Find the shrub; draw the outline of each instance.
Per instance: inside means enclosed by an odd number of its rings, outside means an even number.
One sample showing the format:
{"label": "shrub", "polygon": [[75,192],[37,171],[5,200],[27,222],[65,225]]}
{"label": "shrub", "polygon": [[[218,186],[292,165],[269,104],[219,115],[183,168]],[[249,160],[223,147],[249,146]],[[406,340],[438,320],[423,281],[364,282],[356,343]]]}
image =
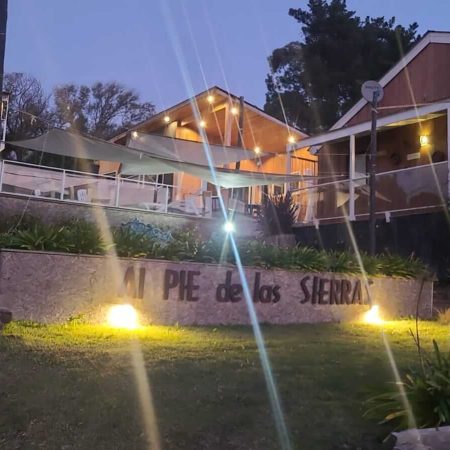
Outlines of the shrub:
{"label": "shrub", "polygon": [[[172,232],[161,231],[136,221],[135,220],[113,230],[112,235],[117,255],[121,257],[148,258],[174,260],[183,260],[221,264],[236,263],[230,244],[230,239],[221,233],[207,241],[203,240],[198,230],[190,227]],[[95,223],[91,223],[80,219],[74,219],[55,225],[46,225],[37,220],[33,223],[28,215],[24,222],[14,222],[18,227],[6,228],[7,232],[0,233],[0,248],[15,248],[19,249],[73,252],[87,254],[103,254],[108,247]],[[358,274],[361,270],[356,256],[347,252],[327,252],[305,247],[282,248],[259,241],[254,240],[238,243],[238,250],[243,265],[251,266],[297,270],[312,272],[325,271]],[[382,275],[406,278],[422,277],[427,274],[426,266],[418,260],[412,257],[406,259],[395,255],[382,255],[374,257],[361,254],[363,265],[368,275]],[[165,239],[158,239],[161,234]]]}
{"label": "shrub", "polygon": [[[443,355],[440,351],[437,342],[433,340],[434,351],[432,360],[425,359],[421,371],[410,371],[400,383],[404,390],[411,408],[411,412],[419,428],[434,427],[450,424],[450,354]],[[408,412],[404,407],[401,394],[398,389],[373,398],[369,400],[370,409],[366,412],[366,416],[381,418],[382,423],[389,423],[396,429],[404,429],[408,427]]]}
{"label": "shrub", "polygon": [[155,257],[155,246],[158,244],[152,239],[144,234],[135,232],[128,228],[118,227],[113,232],[113,239],[116,252],[119,257],[131,257],[135,258],[144,257]]}
{"label": "shrub", "polygon": [[184,229],[175,231],[172,235],[173,239],[169,243],[165,249],[165,254],[167,259],[186,260],[198,262],[213,263],[220,263],[228,262],[230,258],[228,240],[211,239],[207,241],[203,240],[197,228],[189,227]]}
{"label": "shrub", "polygon": [[361,256],[362,264],[365,271],[367,275],[378,275],[381,273],[380,269],[381,265],[379,256],[373,256],[366,254],[362,253]]}
{"label": "shrub", "polygon": [[355,274],[362,273],[361,268],[355,256],[347,252],[340,252],[332,251],[325,254],[326,267],[326,271],[333,272],[348,273]]}
{"label": "shrub", "polygon": [[291,249],[288,249],[290,254],[291,259],[290,268],[300,270],[311,272],[321,271],[325,270],[326,265],[326,261],[325,254],[316,250],[312,248],[306,247],[296,247]]}
{"label": "shrub", "polygon": [[284,196],[280,195],[274,196],[267,198],[263,205],[260,220],[263,226],[264,233],[268,236],[280,234],[288,234],[292,233],[292,227],[296,219],[298,207],[299,206],[293,203],[291,193],[287,192]]}
{"label": "shrub", "polygon": [[9,233],[5,244],[7,247],[12,248],[28,250],[57,251],[69,252],[73,250],[73,246],[69,239],[66,236],[64,227],[36,224],[29,229],[19,230],[13,233]]}
{"label": "shrub", "polygon": [[63,232],[71,247],[73,252],[85,254],[103,254],[107,247],[105,242],[98,228],[95,223],[88,222],[84,220],[76,219],[71,219],[70,221],[60,224],[64,228]]}
{"label": "shrub", "polygon": [[419,260],[412,256],[406,258],[396,255],[391,255],[382,255],[378,257],[380,274],[405,278],[415,278],[423,276],[427,273],[427,267]]}

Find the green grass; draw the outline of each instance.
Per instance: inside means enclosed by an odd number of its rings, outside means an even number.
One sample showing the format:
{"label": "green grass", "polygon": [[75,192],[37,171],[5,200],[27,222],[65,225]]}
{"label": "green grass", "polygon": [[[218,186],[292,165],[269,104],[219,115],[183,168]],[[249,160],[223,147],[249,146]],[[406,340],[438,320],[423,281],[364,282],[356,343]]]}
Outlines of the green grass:
{"label": "green grass", "polygon": [[[85,450],[148,449],[131,356],[137,342],[141,349],[153,395],[162,449],[253,449],[270,450],[279,448],[263,376],[251,329],[245,327],[217,328],[150,327],[134,332],[115,331],[106,327],[82,325],[53,326],[13,323],[6,327],[0,339],[0,449]],[[279,327],[265,326],[263,330],[294,449],[379,449],[381,440],[389,430],[363,417],[365,399],[383,391],[392,376],[378,327],[359,324],[326,324]],[[385,330],[400,370],[404,370],[417,363],[414,345],[408,333],[414,322],[403,321],[386,324]],[[437,339],[444,350],[448,350],[449,327],[433,322],[422,322],[420,326],[422,339],[426,348],[431,350],[431,339]]]}

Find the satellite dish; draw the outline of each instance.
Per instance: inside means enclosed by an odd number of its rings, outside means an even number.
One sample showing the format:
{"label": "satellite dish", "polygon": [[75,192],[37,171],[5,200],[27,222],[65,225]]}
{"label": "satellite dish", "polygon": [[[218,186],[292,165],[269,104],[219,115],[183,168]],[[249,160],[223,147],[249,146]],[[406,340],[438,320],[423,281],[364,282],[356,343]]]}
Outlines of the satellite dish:
{"label": "satellite dish", "polygon": [[379,102],[383,99],[384,92],[382,86],[376,81],[371,80],[364,82],[361,88],[361,91],[362,95],[367,101],[371,103],[374,101],[374,97],[375,97],[377,102]]}

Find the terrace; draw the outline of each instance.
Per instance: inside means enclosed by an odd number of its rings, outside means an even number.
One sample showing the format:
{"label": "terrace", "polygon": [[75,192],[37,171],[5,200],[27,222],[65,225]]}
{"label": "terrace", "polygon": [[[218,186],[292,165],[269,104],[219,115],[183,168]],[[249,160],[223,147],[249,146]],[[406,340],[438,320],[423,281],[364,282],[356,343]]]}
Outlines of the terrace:
{"label": "terrace", "polygon": [[[376,212],[378,217],[389,221],[391,216],[418,214],[441,211],[446,208],[449,198],[449,163],[448,159],[449,145],[449,103],[435,103],[384,117],[378,120],[378,138],[376,188]],[[321,223],[338,223],[348,219],[352,221],[368,219],[369,211],[369,198],[367,150],[370,144],[370,122],[359,124],[331,131],[324,135],[305,139],[301,144],[317,148],[320,145],[318,174],[321,184],[314,180],[304,181],[301,185],[291,186],[294,199],[300,207],[297,222],[298,226],[317,225]]]}
{"label": "terrace", "polygon": [[103,175],[5,160],[0,162],[0,193],[12,194],[21,196],[70,202],[148,211],[182,213],[200,216],[204,214],[211,216],[213,201],[211,201],[209,210],[203,208],[201,196],[192,197],[183,202],[171,202],[172,196],[175,186],[161,183],[145,181],[142,177],[135,179],[118,175],[114,176]]}

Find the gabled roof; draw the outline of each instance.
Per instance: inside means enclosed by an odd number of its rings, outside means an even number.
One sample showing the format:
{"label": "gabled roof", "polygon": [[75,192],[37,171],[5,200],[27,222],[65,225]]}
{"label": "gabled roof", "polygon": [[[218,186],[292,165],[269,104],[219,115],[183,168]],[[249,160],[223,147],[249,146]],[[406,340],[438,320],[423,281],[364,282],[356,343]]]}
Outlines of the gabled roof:
{"label": "gabled roof", "polygon": [[[378,81],[384,87],[396,76],[420,53],[431,43],[437,43],[450,44],[450,32],[436,31],[428,31],[418,43],[396,64]],[[330,129],[333,130],[343,127],[368,103],[363,97],[334,124]]]}
{"label": "gabled roof", "polygon": [[[122,138],[131,131],[135,130],[139,130],[156,122],[161,122],[165,115],[170,115],[175,111],[185,107],[189,107],[194,101],[200,106],[207,102],[207,97],[210,95],[219,96],[235,103],[239,103],[240,97],[233,94],[220,87],[215,85],[208,89],[197,94],[193,97],[184,100],[176,104],[157,113],[150,118],[136,125],[126,132],[120,134],[110,140],[114,142]],[[306,137],[307,135],[295,127],[291,126],[267,113],[262,109],[253,104],[244,100],[244,107],[250,111],[277,125],[282,126],[291,133],[293,133],[301,137]]]}

